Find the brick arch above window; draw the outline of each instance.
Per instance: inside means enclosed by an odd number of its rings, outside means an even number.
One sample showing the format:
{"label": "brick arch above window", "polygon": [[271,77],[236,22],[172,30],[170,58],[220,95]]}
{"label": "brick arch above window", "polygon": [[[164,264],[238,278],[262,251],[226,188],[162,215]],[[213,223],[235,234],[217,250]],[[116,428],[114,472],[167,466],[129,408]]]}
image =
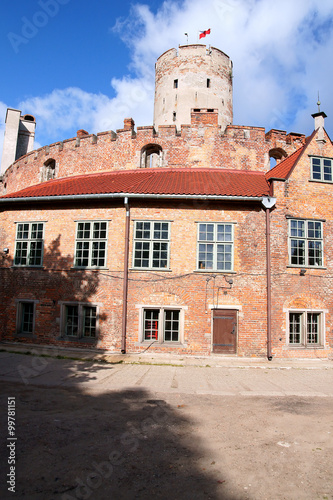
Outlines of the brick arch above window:
{"label": "brick arch above window", "polygon": [[281,161],[288,156],[285,150],[281,148],[273,148],[269,150],[269,152],[270,164],[271,168],[277,164]]}

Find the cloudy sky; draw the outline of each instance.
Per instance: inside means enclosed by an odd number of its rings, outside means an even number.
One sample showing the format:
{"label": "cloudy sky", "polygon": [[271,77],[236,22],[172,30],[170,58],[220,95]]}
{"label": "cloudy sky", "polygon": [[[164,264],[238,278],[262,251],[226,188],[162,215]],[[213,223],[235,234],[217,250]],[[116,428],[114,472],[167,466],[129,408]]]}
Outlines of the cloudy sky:
{"label": "cloudy sky", "polygon": [[333,139],[333,64],[333,1],[328,0],[169,0],[165,3],[154,0],[143,2],[100,0],[93,2],[85,0],[13,0],[2,5],[0,23],[1,42],[0,57],[2,67],[0,83],[0,155],[2,146],[6,108],[11,107],[36,116],[36,147],[75,136],[78,129],[83,128],[91,133],[122,128],[124,118],[132,117],[137,125],[151,125],[153,120],[154,65],[158,56],[170,48],[187,43],[185,32],[189,34],[188,43],[197,43],[199,30],[211,29],[211,34],[201,41],[223,50],[232,59],[234,66],[234,124],[259,126],[309,134],[314,129],[311,114],[317,111],[318,91],[320,96],[321,108],[328,116],[324,126]]}

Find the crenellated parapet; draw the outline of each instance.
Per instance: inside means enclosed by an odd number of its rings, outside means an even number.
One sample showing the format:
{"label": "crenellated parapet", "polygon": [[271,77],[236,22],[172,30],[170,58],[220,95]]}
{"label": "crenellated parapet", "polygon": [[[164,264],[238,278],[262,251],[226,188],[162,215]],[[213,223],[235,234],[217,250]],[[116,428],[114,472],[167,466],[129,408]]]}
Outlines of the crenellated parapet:
{"label": "crenellated parapet", "polygon": [[305,142],[305,136],[301,134],[287,134],[283,131],[272,130],[266,133],[264,128],[256,127],[229,125],[223,132],[219,126],[216,110],[204,108],[191,110],[191,123],[182,125],[178,132],[175,125],[161,125],[157,132],[153,126],[140,126],[135,129],[133,118],[126,118],[122,129],[91,134],[79,129],[77,136],[39,148],[26,154],[14,162],[5,172],[0,183],[0,194],[10,193],[51,179],[100,172],[154,167],[169,168],[189,168],[203,167],[265,171],[269,170],[269,158],[273,157],[278,161],[299,148]]}

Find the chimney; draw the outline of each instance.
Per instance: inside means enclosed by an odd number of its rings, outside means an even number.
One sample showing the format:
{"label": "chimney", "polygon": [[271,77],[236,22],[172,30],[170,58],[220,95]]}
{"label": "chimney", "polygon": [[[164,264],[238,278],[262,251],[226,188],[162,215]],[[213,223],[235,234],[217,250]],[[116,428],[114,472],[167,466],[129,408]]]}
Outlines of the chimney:
{"label": "chimney", "polygon": [[84,137],[89,135],[89,133],[83,129],[81,129],[77,131],[77,137],[80,138]]}
{"label": "chimney", "polygon": [[328,116],[323,112],[318,112],[311,115],[314,119],[315,120],[315,124],[314,129],[316,130],[319,128],[324,128],[324,119]]}
{"label": "chimney", "polygon": [[1,165],[1,172],[4,173],[7,168],[16,160],[22,156],[33,150],[36,124],[34,116],[28,115],[21,116],[21,111],[16,109],[8,108],[6,115],[6,124]]}
{"label": "chimney", "polygon": [[134,130],[134,128],[135,124],[133,119],[131,118],[125,118],[124,121],[124,130],[128,131],[130,130]]}

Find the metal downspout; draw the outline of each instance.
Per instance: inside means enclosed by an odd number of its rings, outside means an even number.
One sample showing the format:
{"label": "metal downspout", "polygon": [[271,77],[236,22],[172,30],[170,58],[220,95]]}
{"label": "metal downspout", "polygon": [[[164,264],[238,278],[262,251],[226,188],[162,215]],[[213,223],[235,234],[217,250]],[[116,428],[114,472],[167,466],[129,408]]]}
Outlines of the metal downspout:
{"label": "metal downspout", "polygon": [[271,328],[271,256],[270,233],[270,211],[274,206],[276,202],[275,198],[268,197],[263,199],[262,202],[265,208],[266,212],[266,269],[267,291],[267,357],[270,362],[272,359],[272,351]]}
{"label": "metal downspout", "polygon": [[271,260],[270,237],[270,209],[266,207],[266,253],[267,287],[267,356],[268,360],[272,360],[271,335]]}
{"label": "metal downspout", "polygon": [[126,338],[127,316],[128,288],[128,268],[129,246],[130,218],[130,209],[128,201],[128,197],[124,197],[124,203],[126,210],[125,233],[125,239],[124,262],[124,268],[123,291],[123,300],[122,323],[121,351],[122,355],[126,353]]}

